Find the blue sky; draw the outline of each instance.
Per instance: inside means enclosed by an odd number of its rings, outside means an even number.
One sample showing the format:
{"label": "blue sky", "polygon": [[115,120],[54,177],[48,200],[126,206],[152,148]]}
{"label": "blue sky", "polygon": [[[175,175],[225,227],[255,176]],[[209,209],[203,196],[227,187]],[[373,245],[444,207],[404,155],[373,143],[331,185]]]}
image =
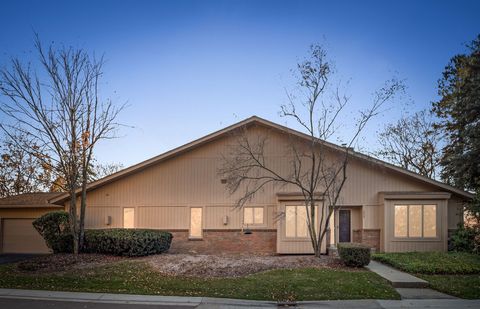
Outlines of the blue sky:
{"label": "blue sky", "polygon": [[342,80],[349,81],[350,108],[342,120],[345,125],[340,131],[347,139],[354,112],[370,103],[371,93],[394,75],[406,80],[408,97],[396,101],[390,110],[371,122],[363,137],[361,146],[369,151],[375,148],[376,132],[386,123],[394,121],[405,111],[414,111],[428,107],[437,97],[436,83],[451,56],[464,51],[464,45],[480,33],[480,1],[276,1],[2,1],[0,12],[0,65],[5,65],[10,57],[15,56],[27,61],[33,58],[33,29],[45,43],[52,42],[80,47],[97,54],[104,54],[107,60],[102,95],[119,103],[128,102],[128,107],[121,116],[121,122],[134,127],[122,129],[121,138],[103,143],[98,150],[98,157],[101,161],[122,163],[127,166],[158,154],[253,115],[257,115],[296,128],[293,122],[278,117],[279,106],[286,102],[285,89],[295,86],[290,71],[306,55],[310,44],[318,42],[326,46]]}

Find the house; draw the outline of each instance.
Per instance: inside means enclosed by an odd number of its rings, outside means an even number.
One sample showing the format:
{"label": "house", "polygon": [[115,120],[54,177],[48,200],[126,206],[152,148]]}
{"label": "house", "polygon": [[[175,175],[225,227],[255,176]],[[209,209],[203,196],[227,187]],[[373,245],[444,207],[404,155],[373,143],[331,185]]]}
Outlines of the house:
{"label": "house", "polygon": [[0,199],[0,253],[48,253],[49,249],[46,245],[43,239],[34,228],[32,224],[33,220],[51,211],[59,210],[63,210],[65,206],[49,203],[49,200],[63,194],[59,193],[29,193]]}
{"label": "house", "polygon": [[[255,116],[89,184],[87,196],[86,228],[151,228],[171,231],[174,236],[171,250],[175,252],[225,253],[306,254],[313,252],[305,227],[303,197],[290,186],[270,186],[261,191],[241,209],[234,207],[238,194],[229,195],[218,171],[222,164],[222,155],[226,154],[235,140],[234,131],[244,127],[247,134],[268,136],[266,151],[269,162],[284,173],[288,173],[289,166],[285,150],[292,137],[302,142],[308,137],[302,133]],[[394,252],[405,251],[446,251],[448,236],[463,219],[462,203],[474,197],[469,193],[354,151],[351,155],[347,172],[347,179],[340,201],[342,206],[335,213],[330,222],[331,229],[327,238],[322,245],[322,251],[326,252],[328,246],[340,242],[363,242],[380,251]],[[22,205],[3,203],[0,207],[2,252],[40,252],[44,250],[37,237],[23,242],[27,234],[27,222],[49,210],[68,207],[69,194],[45,194],[43,203],[32,206],[27,198]],[[345,148],[327,142],[325,150],[333,154],[345,152]]]}

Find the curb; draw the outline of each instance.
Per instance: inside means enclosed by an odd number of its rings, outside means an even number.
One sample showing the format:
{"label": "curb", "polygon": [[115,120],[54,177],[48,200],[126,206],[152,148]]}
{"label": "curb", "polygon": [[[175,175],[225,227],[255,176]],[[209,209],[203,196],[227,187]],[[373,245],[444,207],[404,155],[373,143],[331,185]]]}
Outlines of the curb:
{"label": "curb", "polygon": [[[276,302],[221,298],[203,297],[165,296],[126,294],[96,293],[52,291],[36,290],[8,289],[0,289],[0,299],[15,299],[47,301],[83,302],[98,303],[124,304],[139,305],[149,305],[178,306],[196,308],[239,308],[243,307],[248,308],[277,308]],[[402,308],[480,308],[480,300],[448,299],[428,299],[388,300],[362,299],[361,300],[307,301],[298,301],[298,308],[347,308],[352,309],[389,308],[393,309]]]}
{"label": "curb", "polygon": [[160,304],[167,305],[197,306],[201,304],[203,297],[188,297],[166,296],[139,295],[135,294],[121,294],[99,293],[70,292],[56,291],[33,290],[11,289],[0,289],[0,298],[12,298],[19,299],[40,300],[61,301],[84,302],[109,303],[126,304],[131,304],[156,305]]}

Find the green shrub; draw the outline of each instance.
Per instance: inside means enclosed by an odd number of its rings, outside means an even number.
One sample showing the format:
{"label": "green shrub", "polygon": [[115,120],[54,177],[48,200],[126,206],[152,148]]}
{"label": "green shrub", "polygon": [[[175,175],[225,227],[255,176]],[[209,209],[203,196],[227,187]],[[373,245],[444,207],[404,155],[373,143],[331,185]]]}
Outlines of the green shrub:
{"label": "green shrub", "polygon": [[141,229],[100,229],[96,230],[86,230],[85,233],[84,246],[83,251],[89,253],[94,253],[109,254],[123,256],[143,256],[162,253],[167,251],[170,247],[171,243],[173,237],[171,233],[157,230]]}
{"label": "green shrub", "polygon": [[54,253],[69,253],[73,252],[73,238],[70,232],[69,220],[69,216],[67,212],[63,211],[56,211],[54,212],[50,212],[36,219],[32,223],[34,227],[44,239],[48,247],[53,250]]}
{"label": "green shrub", "polygon": [[458,226],[457,230],[453,233],[450,240],[451,244],[451,250],[459,252],[468,252],[470,253],[476,251],[475,241],[475,237],[479,234],[476,228],[470,227],[465,227],[463,224]]}
{"label": "green shrub", "polygon": [[371,255],[371,248],[363,244],[357,243],[342,243],[338,245],[338,252],[341,259],[346,266],[353,267],[362,267],[367,265],[370,263]]}

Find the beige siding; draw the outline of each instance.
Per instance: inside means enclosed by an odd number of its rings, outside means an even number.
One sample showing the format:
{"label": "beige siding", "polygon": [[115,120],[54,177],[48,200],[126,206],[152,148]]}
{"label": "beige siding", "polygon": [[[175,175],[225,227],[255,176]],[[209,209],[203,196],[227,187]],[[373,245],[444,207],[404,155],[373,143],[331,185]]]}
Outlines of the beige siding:
{"label": "beige siding", "polygon": [[33,219],[3,219],[2,224],[2,253],[49,253],[50,251],[40,234],[35,229],[32,225]]}
{"label": "beige siding", "polygon": [[[108,207],[89,207],[86,214],[85,227],[88,228],[118,228],[123,227],[122,216],[122,207],[117,207],[112,206]],[[107,217],[110,216],[111,220],[110,225],[107,224]]]}
{"label": "beige siding", "polygon": [[1,209],[0,207],[0,218],[37,218],[49,212],[61,210],[62,209],[56,209],[34,208],[15,208]]}
{"label": "beige siding", "polygon": [[50,251],[46,245],[43,239],[33,227],[32,225],[32,221],[46,213],[52,211],[52,209],[24,208],[11,208],[7,209],[0,209],[0,253],[47,253]]}
{"label": "beige siding", "polygon": [[168,207],[138,207],[138,219],[137,223],[139,228],[171,229],[188,229],[189,225],[189,207],[183,206],[172,206]]}
{"label": "beige siding", "polygon": [[[230,196],[217,173],[222,163],[222,156],[228,153],[235,142],[233,136],[226,136],[141,170],[91,191],[88,195],[87,227],[94,228],[118,227],[122,225],[122,207],[136,207],[136,227],[167,229],[189,229],[189,207],[204,207],[204,229],[238,229],[243,227],[242,223],[243,213],[233,206],[240,193]],[[353,205],[362,206],[360,213],[355,213],[355,218],[361,218],[354,223],[366,229],[383,228],[383,205],[379,198],[379,191],[436,191],[435,187],[401,174],[359,159],[352,159],[348,168],[348,179],[339,203],[346,206]],[[270,167],[285,176],[290,174],[288,152],[289,141],[287,136],[268,129],[255,128],[251,130],[252,136],[269,134],[266,148],[267,160]],[[265,226],[251,228],[277,228],[274,218],[279,214],[276,209],[278,192],[298,192],[297,188],[290,186],[280,187],[271,185],[266,187],[253,198],[249,205],[266,207]],[[110,227],[105,224],[108,215],[113,219]],[[329,154],[329,160],[336,160],[334,152]],[[225,216],[229,216],[227,225],[223,224]],[[295,252],[294,245],[290,251]]]}

